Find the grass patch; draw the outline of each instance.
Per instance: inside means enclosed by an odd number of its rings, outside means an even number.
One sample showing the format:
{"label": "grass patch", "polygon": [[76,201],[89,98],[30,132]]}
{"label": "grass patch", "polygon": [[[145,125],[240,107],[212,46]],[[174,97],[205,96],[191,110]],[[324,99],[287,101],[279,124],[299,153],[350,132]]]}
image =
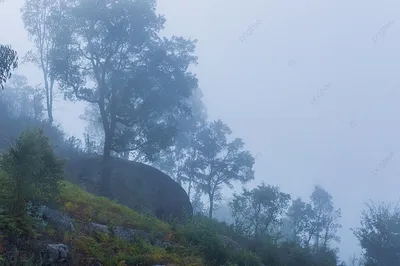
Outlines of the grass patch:
{"label": "grass patch", "polygon": [[[141,241],[133,244],[109,235],[97,234],[97,236],[87,235],[78,230],[74,233],[65,235],[63,241],[73,247],[74,261],[78,265],[84,265],[87,258],[95,258],[100,260],[105,265],[152,265],[157,264],[195,266],[201,266],[205,265],[202,258],[193,254],[192,251],[182,247],[160,248]],[[172,233],[172,229],[170,225],[154,217],[140,214],[129,208],[104,197],[96,196],[83,190],[78,186],[67,181],[62,181],[61,186],[60,202],[64,212],[78,221],[85,222],[94,222],[111,226],[121,226],[129,228],[143,230],[149,233],[163,234],[165,238],[171,238]]]}
{"label": "grass patch", "polygon": [[92,222],[109,225],[110,226],[116,225],[123,226],[127,228],[139,229],[150,233],[151,232],[163,233],[165,235],[171,232],[171,227],[166,223],[161,221],[154,217],[141,214],[125,206],[119,204],[107,198],[94,195],[85,191],[78,186],[67,181],[63,181],[61,185],[60,202],[63,206],[63,211],[78,221],[87,222]]}
{"label": "grass patch", "polygon": [[182,253],[179,253],[175,251],[152,246],[144,242],[140,242],[132,244],[126,242],[112,237],[106,238],[100,241],[88,236],[78,236],[70,243],[76,248],[75,255],[80,253],[81,257],[88,258],[93,257],[99,259],[106,265],[153,265],[157,264],[172,265],[203,266],[204,264],[201,258],[190,256],[186,256]]}

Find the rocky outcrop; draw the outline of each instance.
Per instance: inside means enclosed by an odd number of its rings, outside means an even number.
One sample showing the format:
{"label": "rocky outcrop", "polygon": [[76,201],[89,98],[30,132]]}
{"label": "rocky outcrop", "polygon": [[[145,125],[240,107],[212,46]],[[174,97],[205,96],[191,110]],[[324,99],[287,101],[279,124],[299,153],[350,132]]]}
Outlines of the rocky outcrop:
{"label": "rocky outcrop", "polygon": [[47,221],[53,224],[55,228],[59,229],[63,231],[69,231],[74,232],[75,230],[74,226],[71,219],[66,215],[56,210],[51,209],[46,206],[41,206],[42,214],[42,218],[46,221]]}
{"label": "rocky outcrop", "polygon": [[[161,171],[148,165],[141,163],[129,161],[118,158],[112,158],[110,163],[112,179],[111,192],[114,200],[119,203],[141,212],[153,214],[162,219],[171,218],[180,220],[192,216],[193,210],[188,196],[182,187],[167,175]],[[100,180],[102,156],[86,156],[73,157],[67,162],[66,169],[66,178],[82,187],[91,193],[98,195],[98,185]]]}
{"label": "rocky outcrop", "polygon": [[[0,260],[0,265],[27,265],[26,259],[28,254],[30,258],[32,252],[36,255],[38,260],[35,262],[40,262],[40,265],[68,265],[69,255],[69,249],[67,245],[60,243],[44,243],[40,241],[31,241],[33,240],[24,241],[28,239],[18,239],[14,237],[9,238],[4,236],[0,240],[0,258],[4,259]],[[30,248],[30,252],[26,252],[26,250],[20,250],[20,247],[25,248]],[[7,264],[1,264],[3,262],[7,262]]]}
{"label": "rocky outcrop", "polygon": [[[172,244],[166,241],[151,237],[150,234],[142,230],[138,230],[119,226],[112,228],[106,225],[95,223],[83,223],[77,226],[87,234],[98,233],[103,233],[112,235],[128,242],[133,243],[141,241],[144,241],[152,245],[164,248],[172,246]],[[54,210],[44,206],[42,206],[43,212],[43,218],[50,223],[54,227],[60,229],[64,231],[75,231],[73,224],[73,220],[68,216],[56,210]]]}
{"label": "rocky outcrop", "polygon": [[67,246],[63,244],[47,244],[44,248],[41,253],[41,256],[44,263],[45,261],[45,265],[53,265],[56,263],[64,263],[68,261],[68,254],[69,250]]}

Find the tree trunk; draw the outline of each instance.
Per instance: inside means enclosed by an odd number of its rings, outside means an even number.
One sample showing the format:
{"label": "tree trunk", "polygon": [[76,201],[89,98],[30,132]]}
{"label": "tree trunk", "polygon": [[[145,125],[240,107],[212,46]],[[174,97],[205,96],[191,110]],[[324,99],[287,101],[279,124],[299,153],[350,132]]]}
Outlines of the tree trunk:
{"label": "tree trunk", "polygon": [[258,239],[259,235],[260,231],[259,233],[260,222],[259,220],[259,216],[261,209],[261,204],[260,202],[257,206],[257,207],[255,215],[255,222],[254,233],[255,239]]}
{"label": "tree trunk", "polygon": [[213,195],[209,194],[209,212],[208,216],[210,220],[211,219],[213,218],[213,208],[214,204],[213,199]]}
{"label": "tree trunk", "polygon": [[110,162],[111,156],[111,146],[112,138],[109,133],[106,133],[105,136],[103,151],[102,165],[101,178],[100,190],[101,194],[102,195],[106,197],[111,197],[111,170],[109,162]]}
{"label": "tree trunk", "polygon": [[48,112],[49,122],[51,124],[52,124],[54,120],[53,115],[53,92],[54,82],[54,78],[50,78],[49,96]]}
{"label": "tree trunk", "polygon": [[192,183],[192,179],[190,178],[188,182],[188,194],[187,192],[189,199],[191,199],[191,195]]}
{"label": "tree trunk", "polygon": [[324,248],[328,248],[327,247],[329,239],[329,228],[328,226],[325,230],[323,245]]}
{"label": "tree trunk", "polygon": [[48,121],[50,125],[54,122],[53,121],[52,109],[50,97],[53,97],[50,95],[49,84],[47,78],[46,72],[44,70],[45,91],[46,95],[46,106],[48,117]]}
{"label": "tree trunk", "polygon": [[111,165],[109,164],[111,157],[112,143],[113,145],[115,131],[116,127],[116,89],[114,86],[112,89],[110,105],[110,119],[109,121],[106,112],[104,90],[100,89],[100,99],[98,103],[103,124],[104,128],[104,137],[103,159],[102,163],[101,186],[101,191],[102,195],[111,199]]}
{"label": "tree trunk", "polygon": [[52,124],[54,120],[52,112],[51,107],[48,107],[48,121],[50,125]]}
{"label": "tree trunk", "polygon": [[46,101],[46,105],[48,117],[48,121],[50,125],[52,124],[54,120],[52,111],[53,107],[52,104],[53,96],[53,92],[54,80],[52,77],[50,80],[50,85],[49,82],[49,74],[44,62],[43,55],[41,55],[41,66],[43,74],[44,83],[45,87]]}

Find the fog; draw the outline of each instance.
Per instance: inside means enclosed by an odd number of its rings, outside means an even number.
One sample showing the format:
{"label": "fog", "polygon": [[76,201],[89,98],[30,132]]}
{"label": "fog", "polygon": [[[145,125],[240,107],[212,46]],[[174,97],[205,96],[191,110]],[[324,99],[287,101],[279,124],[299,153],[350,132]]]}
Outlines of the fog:
{"label": "fog", "polygon": [[[341,258],[346,259],[352,254],[361,252],[350,229],[358,226],[364,203],[370,200],[397,201],[399,197],[398,137],[400,130],[397,115],[400,111],[400,82],[398,72],[400,68],[400,43],[399,12],[400,4],[395,1],[282,1],[200,1],[170,0],[159,1],[158,12],[166,16],[165,36],[177,35],[198,40],[196,54],[199,58],[199,65],[192,69],[198,76],[205,103],[211,119],[221,119],[230,126],[236,136],[243,138],[247,147],[256,157],[256,179],[246,186],[251,188],[262,181],[277,186],[294,197],[308,198],[315,184],[319,184],[332,194],[336,206],[342,210],[340,235],[342,239],[339,245]],[[21,0],[10,0],[0,5],[0,44],[11,44],[21,57],[33,46],[28,40],[20,16]],[[84,122],[78,119],[83,112],[84,103],[72,104],[59,98],[55,104],[54,117],[67,132],[81,138],[84,131]],[[42,77],[39,69],[27,64],[21,64],[16,73],[26,75],[31,83],[42,83]],[[232,190],[226,190],[224,195],[227,199],[232,196]]]}

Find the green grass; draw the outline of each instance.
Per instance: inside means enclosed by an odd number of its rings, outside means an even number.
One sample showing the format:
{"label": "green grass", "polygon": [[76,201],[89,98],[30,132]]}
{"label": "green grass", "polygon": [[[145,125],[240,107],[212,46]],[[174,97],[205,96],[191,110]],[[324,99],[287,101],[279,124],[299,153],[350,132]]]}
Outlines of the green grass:
{"label": "green grass", "polygon": [[[236,252],[224,246],[217,238],[220,231],[216,225],[204,218],[194,218],[183,224],[173,223],[169,224],[160,220],[155,217],[141,214],[129,208],[104,197],[96,196],[67,181],[62,181],[58,201],[59,209],[73,219],[75,226],[75,232],[64,231],[55,227],[50,223],[44,228],[36,228],[35,235],[31,240],[48,241],[66,244],[71,248],[70,252],[71,258],[70,264],[83,266],[92,265],[89,259],[93,258],[98,260],[105,266],[134,266],[138,265],[147,266],[158,264],[172,266],[254,266],[260,265],[257,258],[249,252]],[[118,226],[146,231],[151,239],[155,238],[169,242],[174,245],[165,248],[154,246],[144,241],[139,241],[131,243],[118,238],[111,233],[103,233],[84,229],[83,224],[90,222],[99,223],[111,227]],[[33,250],[21,250],[30,254]],[[1,261],[1,248],[0,250],[0,265]]]}
{"label": "green grass", "polygon": [[[74,265],[85,265],[85,258],[98,258],[105,266],[123,265],[147,265],[162,264],[174,266],[201,266],[205,265],[202,258],[193,254],[193,250],[182,247],[168,248],[166,249],[154,246],[144,242],[140,242],[132,244],[117,238],[104,234],[87,235],[79,230],[74,233],[65,233],[62,239],[63,243],[68,243],[73,247],[74,261]],[[125,206],[116,203],[109,199],[91,194],[83,190],[78,186],[64,180],[61,184],[61,192],[59,202],[63,211],[76,220],[82,222],[94,222],[111,226],[123,226],[129,228],[143,230],[150,234],[155,233],[164,237],[164,240],[171,240],[173,235],[173,231],[170,225],[153,217],[141,214]]]}
{"label": "green grass", "polygon": [[123,226],[129,228],[140,229],[149,232],[154,232],[168,234],[171,230],[170,225],[157,219],[154,217],[143,215],[125,206],[119,204],[107,198],[93,195],[83,190],[78,186],[67,181],[62,181],[61,188],[60,202],[63,206],[64,211],[76,220],[86,222],[94,222],[102,224]]}

